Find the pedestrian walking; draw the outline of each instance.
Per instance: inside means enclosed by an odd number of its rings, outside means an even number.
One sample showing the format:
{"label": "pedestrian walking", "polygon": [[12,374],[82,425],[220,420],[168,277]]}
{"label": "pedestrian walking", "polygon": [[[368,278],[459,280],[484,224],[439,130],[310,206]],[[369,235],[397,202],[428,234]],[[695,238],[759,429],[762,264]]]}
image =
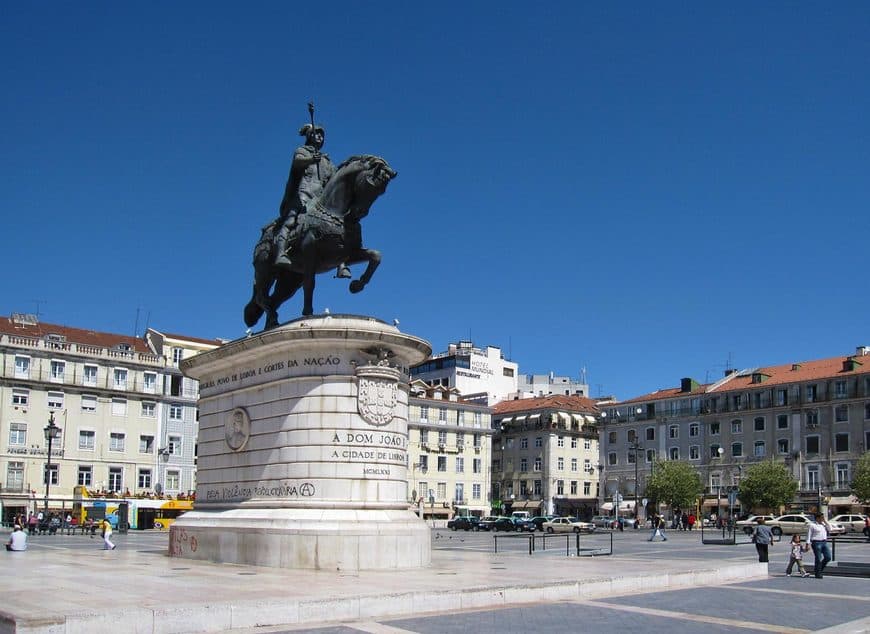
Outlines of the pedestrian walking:
{"label": "pedestrian walking", "polygon": [[696,522],[696,517],[694,513],[690,513],[687,518],[688,528],[689,531],[692,531],[694,526]]}
{"label": "pedestrian walking", "polygon": [[112,528],[111,524],[107,518],[102,521],[102,535],[104,543],[103,550],[114,550],[117,546],[111,542]]}
{"label": "pedestrian walking", "polygon": [[813,551],[814,557],[814,576],[818,579],[823,578],[823,571],[832,557],[830,547],[827,540],[829,525],[822,514],[818,512],[814,514],[814,521],[809,524],[807,539]]}
{"label": "pedestrian walking", "polygon": [[664,518],[660,515],[654,514],[652,518],[652,533],[647,541],[652,542],[657,535],[661,536],[663,541],[667,541],[664,530],[665,526],[665,522]]}
{"label": "pedestrian walking", "polygon": [[807,573],[803,564],[802,560],[804,552],[808,552],[809,546],[803,543],[799,534],[794,534],[790,544],[790,557],[786,572],[786,576],[792,576],[792,571],[795,563],[802,577],[809,577],[809,573]]}
{"label": "pedestrian walking", "polygon": [[752,536],[752,540],[755,544],[758,555],[758,561],[762,563],[768,563],[768,549],[773,541],[773,536],[769,527],[765,525],[763,517],[759,517]]}
{"label": "pedestrian walking", "polygon": [[28,519],[28,529],[30,535],[34,535],[37,533],[38,521],[37,516],[31,513]]}

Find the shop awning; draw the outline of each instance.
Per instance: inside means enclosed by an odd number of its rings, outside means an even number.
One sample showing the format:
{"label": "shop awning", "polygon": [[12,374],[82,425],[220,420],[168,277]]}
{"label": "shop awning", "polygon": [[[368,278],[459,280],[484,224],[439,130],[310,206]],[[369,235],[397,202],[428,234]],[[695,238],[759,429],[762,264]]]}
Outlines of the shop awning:
{"label": "shop awning", "polygon": [[526,418],[526,415],[519,415],[515,417],[515,422],[520,423],[520,422],[524,422]]}
{"label": "shop awning", "polygon": [[559,417],[563,420],[567,422],[570,422],[571,418],[570,414],[563,412],[558,412]]}
{"label": "shop awning", "polygon": [[851,496],[833,496],[830,498],[829,505],[834,506],[860,506],[860,502],[855,497],[850,495]]}
{"label": "shop awning", "polygon": [[508,423],[512,421],[513,419],[513,417],[506,417],[497,422],[502,423]]}
{"label": "shop awning", "polygon": [[582,415],[578,414],[573,414],[572,416],[577,423],[582,425],[584,422],[584,418]]}
{"label": "shop awning", "polygon": [[588,423],[596,423],[596,419],[595,417],[590,415],[586,415],[585,418]]}
{"label": "shop awning", "polygon": [[[717,505],[717,499],[707,499],[702,503],[702,507],[716,507]],[[724,497],[718,500],[719,504],[718,505],[720,507],[727,507],[729,506],[727,497]]]}
{"label": "shop awning", "polygon": [[511,507],[513,510],[536,509],[540,507],[543,501],[517,501],[512,504]]}
{"label": "shop awning", "polygon": [[529,415],[529,419],[532,420],[536,420],[540,418],[540,414],[531,414],[533,415]]}
{"label": "shop awning", "polygon": [[[634,501],[623,501],[619,506],[620,512],[625,511],[630,511],[634,509]],[[612,511],[614,507],[613,502],[605,502],[599,506],[600,510],[605,511]]]}

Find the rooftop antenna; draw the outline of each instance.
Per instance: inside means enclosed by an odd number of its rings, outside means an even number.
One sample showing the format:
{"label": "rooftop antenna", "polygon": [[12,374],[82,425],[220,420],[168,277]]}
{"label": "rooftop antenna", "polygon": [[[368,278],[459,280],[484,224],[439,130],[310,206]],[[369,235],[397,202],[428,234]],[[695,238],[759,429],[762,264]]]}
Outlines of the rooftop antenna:
{"label": "rooftop antenna", "polygon": [[132,334],[133,338],[138,336],[138,326],[141,308],[137,306],[136,312],[136,316],[134,328],[134,332]]}
{"label": "rooftop antenna", "polygon": [[40,310],[40,305],[42,304],[49,303],[45,300],[35,299],[30,300],[36,304],[36,309],[35,314],[38,321],[41,321],[41,317],[42,313]]}

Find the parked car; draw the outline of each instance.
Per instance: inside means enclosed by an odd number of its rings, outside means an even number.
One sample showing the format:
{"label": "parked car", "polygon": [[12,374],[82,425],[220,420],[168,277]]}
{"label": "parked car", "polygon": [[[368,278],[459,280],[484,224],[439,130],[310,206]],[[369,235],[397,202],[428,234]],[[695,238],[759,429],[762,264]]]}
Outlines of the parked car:
{"label": "parked car", "polygon": [[[809,516],[801,514],[787,514],[772,519],[765,523],[770,527],[773,534],[779,536],[785,534],[806,534],[811,520]],[[829,522],[831,528],[829,532],[832,535],[844,534],[845,530],[841,525],[835,523]]]}
{"label": "parked car", "polygon": [[831,521],[843,526],[846,532],[864,532],[866,516],[861,514],[842,514],[834,517]]}
{"label": "parked car", "polygon": [[600,528],[613,528],[616,519],[612,516],[606,515],[598,515],[591,518],[591,522],[595,527]]}
{"label": "parked car", "polygon": [[513,521],[510,517],[498,516],[488,516],[481,519],[478,523],[478,529],[482,530],[495,532],[500,531],[516,531],[516,527]]}
{"label": "parked car", "polygon": [[463,530],[467,531],[472,530],[476,531],[479,530],[479,518],[475,516],[457,516],[447,521],[447,528],[455,531],[458,530]]}
{"label": "parked car", "polygon": [[573,517],[556,517],[549,521],[543,523],[542,527],[547,533],[566,532],[573,532],[578,533],[582,532],[591,533],[595,531],[595,526],[589,522],[583,522]]}
{"label": "parked car", "polygon": [[517,531],[523,531],[534,532],[542,530],[542,527],[544,523],[551,520],[555,516],[537,516],[535,517],[527,518],[516,522]]}
{"label": "parked car", "polygon": [[775,518],[771,515],[749,515],[746,519],[737,521],[736,524],[737,529],[742,531],[747,534],[752,534],[759,518],[763,518],[766,524]]}
{"label": "parked car", "polygon": [[639,525],[636,518],[621,516],[618,519],[614,518],[614,528],[616,528],[620,525],[622,525],[623,529],[627,528],[632,529],[638,529]]}

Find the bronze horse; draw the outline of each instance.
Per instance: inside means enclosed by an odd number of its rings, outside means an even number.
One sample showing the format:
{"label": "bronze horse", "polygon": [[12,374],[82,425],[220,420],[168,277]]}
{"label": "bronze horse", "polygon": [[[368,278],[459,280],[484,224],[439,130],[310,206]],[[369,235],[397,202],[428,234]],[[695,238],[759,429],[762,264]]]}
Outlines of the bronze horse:
{"label": "bronze horse", "polygon": [[278,307],[302,288],[304,292],[303,316],[313,315],[313,295],[316,274],[335,269],[341,262],[349,265],[367,261],[367,266],[360,278],[350,282],[350,292],[359,293],[370,280],[381,260],[381,252],[363,247],[360,220],[367,215],[372,204],[385,191],[388,184],[397,174],[383,158],[369,155],[351,156],[339,166],[318,197],[313,200],[306,212],[299,214],[288,241],[287,253],[293,267],[288,269],[272,266],[275,258],[273,236],[279,227],[278,220],[265,227],[255,248],[253,262],[255,272],[252,297],[244,310],[244,321],[248,327],[253,327],[265,312],[266,316],[265,330],[278,326]]}

